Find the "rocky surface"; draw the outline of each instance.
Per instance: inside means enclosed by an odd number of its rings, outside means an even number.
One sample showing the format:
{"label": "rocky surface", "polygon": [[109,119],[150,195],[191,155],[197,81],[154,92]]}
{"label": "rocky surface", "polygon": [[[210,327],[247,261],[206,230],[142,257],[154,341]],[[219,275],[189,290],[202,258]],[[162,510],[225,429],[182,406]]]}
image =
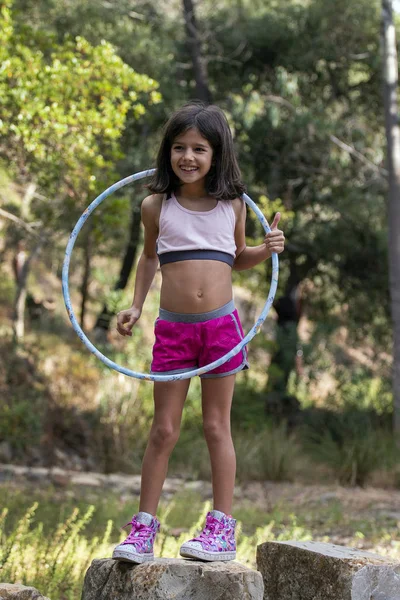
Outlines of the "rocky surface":
{"label": "rocky surface", "polygon": [[19,584],[0,583],[0,600],[49,600],[48,598],[43,596],[36,588],[23,586]]}
{"label": "rocky surface", "polygon": [[[141,475],[113,474],[105,474],[97,472],[86,472],[63,469],[56,467],[51,468],[39,467],[31,467],[8,464],[0,464],[0,484],[8,482],[33,484],[43,486],[51,484],[59,488],[66,488],[74,486],[96,490],[103,490],[108,489],[114,492],[131,496],[139,496]],[[163,495],[167,498],[182,490],[191,490],[200,492],[204,498],[212,497],[212,488],[210,483],[199,481],[186,481],[180,478],[167,478],[163,490]]]}
{"label": "rocky surface", "polygon": [[159,559],[139,565],[133,565],[106,559],[94,560],[86,575],[81,600],[161,600],[242,600],[263,600],[263,583],[261,574],[236,562],[220,562],[206,563],[198,561],[175,559]]}
{"label": "rocky surface", "polygon": [[259,545],[257,549],[257,568],[262,574],[265,588],[263,600],[400,600],[400,564],[391,562],[379,555],[337,545],[318,542],[292,542],[269,542]]}
{"label": "rocky surface", "polygon": [[[134,497],[138,497],[140,493],[140,475],[132,475],[120,473],[105,474],[93,471],[79,471],[71,469],[65,469],[58,467],[46,468],[0,463],[0,486],[10,484],[23,488],[36,487],[44,488],[51,485],[61,492],[65,491],[68,496],[68,490],[80,490],[84,493],[88,492],[101,493],[105,490],[118,494],[122,500],[130,500]],[[164,499],[169,500],[178,492],[184,491],[197,493],[205,500],[212,499],[212,486],[210,481],[196,480],[189,480],[178,477],[168,477],[163,487],[162,495]],[[275,483],[250,482],[242,486],[235,486],[235,497],[248,500],[264,507],[267,502],[268,489],[274,487]]]}

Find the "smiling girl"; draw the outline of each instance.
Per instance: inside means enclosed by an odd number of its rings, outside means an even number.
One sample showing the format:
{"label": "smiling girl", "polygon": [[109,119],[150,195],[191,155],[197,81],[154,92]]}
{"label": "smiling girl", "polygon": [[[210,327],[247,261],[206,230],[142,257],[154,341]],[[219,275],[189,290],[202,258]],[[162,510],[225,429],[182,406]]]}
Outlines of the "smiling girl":
{"label": "smiling girl", "polygon": [[[232,269],[239,270],[249,269],[284,249],[284,234],[277,227],[281,215],[277,213],[263,244],[247,248],[245,238],[246,207],[241,197],[245,190],[235,155],[231,132],[224,113],[217,106],[191,102],[178,110],[166,124],[157,159],[157,170],[148,188],[153,193],[142,202],[142,220],[144,227],[144,247],[138,263],[132,307],[118,313],[117,330],[123,336],[132,336],[132,328],[140,317],[145,299],[160,262],[162,278],[159,315],[155,324],[155,340],[151,372],[161,374],[183,373],[208,364],[224,355],[243,339],[243,331],[232,297]],[[236,555],[235,530],[236,521],[231,515],[236,466],[236,461],[230,426],[230,415],[236,372],[248,368],[247,353],[245,349],[219,367],[201,376],[203,428],[211,460],[213,494],[213,510],[208,513],[204,529],[199,536],[183,544],[180,551],[182,556],[207,560],[233,560]],[[139,512],[131,519],[131,531],[126,540],[115,548],[112,558],[137,563],[154,559],[153,543],[160,526],[156,514],[170,455],[179,437],[182,414],[190,379],[154,383],[154,417],[143,461]]]}

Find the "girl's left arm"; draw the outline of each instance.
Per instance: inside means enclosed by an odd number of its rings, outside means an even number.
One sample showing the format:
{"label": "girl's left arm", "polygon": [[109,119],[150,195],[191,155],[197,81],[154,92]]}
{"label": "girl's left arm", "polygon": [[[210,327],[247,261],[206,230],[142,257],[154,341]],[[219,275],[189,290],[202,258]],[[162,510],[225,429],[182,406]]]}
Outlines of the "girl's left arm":
{"label": "girl's left arm", "polygon": [[271,232],[265,235],[262,245],[250,247],[246,246],[245,235],[246,206],[244,201],[239,199],[240,205],[234,206],[236,215],[235,240],[237,249],[235,261],[233,267],[234,270],[245,270],[253,267],[263,261],[271,257],[272,253],[281,253],[284,249],[284,244],[285,238],[283,232],[277,228],[281,216],[278,211],[275,216],[271,225]]}

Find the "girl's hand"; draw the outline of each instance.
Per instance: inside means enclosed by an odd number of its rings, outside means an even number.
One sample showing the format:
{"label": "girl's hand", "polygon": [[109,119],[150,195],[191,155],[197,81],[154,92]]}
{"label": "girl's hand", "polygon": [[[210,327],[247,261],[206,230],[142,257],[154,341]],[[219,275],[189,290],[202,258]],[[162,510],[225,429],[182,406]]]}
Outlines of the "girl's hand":
{"label": "girl's hand", "polygon": [[117,331],[123,336],[132,336],[132,329],[135,324],[141,316],[141,310],[134,307],[129,308],[129,309],[121,311],[117,314]]}
{"label": "girl's hand", "polygon": [[281,215],[278,211],[275,216],[271,225],[271,232],[267,233],[264,239],[264,242],[268,249],[272,253],[279,253],[283,252],[284,248],[285,237],[282,230],[277,229],[277,226],[281,217]]}

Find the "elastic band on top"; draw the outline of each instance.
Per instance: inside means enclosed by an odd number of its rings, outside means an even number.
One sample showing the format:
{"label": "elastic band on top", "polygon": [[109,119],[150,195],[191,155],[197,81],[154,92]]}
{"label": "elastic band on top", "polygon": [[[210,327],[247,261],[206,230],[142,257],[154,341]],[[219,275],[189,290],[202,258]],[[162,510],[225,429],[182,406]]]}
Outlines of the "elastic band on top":
{"label": "elastic band on top", "polygon": [[188,260],[213,260],[223,262],[232,267],[235,259],[231,254],[222,251],[214,250],[207,250],[198,249],[194,250],[183,250],[166,252],[158,255],[160,263],[160,266],[170,263]]}

